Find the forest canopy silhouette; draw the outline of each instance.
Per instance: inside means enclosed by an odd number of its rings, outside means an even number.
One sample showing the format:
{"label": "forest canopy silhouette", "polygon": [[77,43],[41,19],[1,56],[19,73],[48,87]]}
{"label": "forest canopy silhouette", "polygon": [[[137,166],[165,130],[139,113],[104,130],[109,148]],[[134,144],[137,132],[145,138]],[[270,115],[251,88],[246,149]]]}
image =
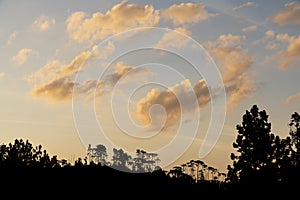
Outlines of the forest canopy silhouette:
{"label": "forest canopy silhouette", "polygon": [[[152,188],[156,191],[173,192],[177,193],[184,192],[191,194],[203,193],[226,194],[236,193],[240,191],[251,191],[268,192],[277,194],[296,187],[300,177],[300,115],[295,111],[290,118],[288,137],[282,138],[271,132],[271,124],[268,119],[268,113],[264,110],[260,110],[256,104],[242,116],[242,122],[236,125],[236,139],[232,145],[236,151],[224,156],[230,156],[232,164],[228,165],[226,174],[200,160],[193,160],[174,167],[168,171],[163,169],[159,165],[159,154],[137,149],[134,157],[130,155],[122,149],[113,149],[112,160],[107,160],[107,148],[100,143],[93,148],[90,144],[87,150],[87,156],[83,158],[77,158],[73,164],[64,159],[59,159],[55,156],[50,156],[46,150],[40,145],[34,146],[27,140],[15,139],[13,143],[0,145],[0,166],[1,188],[13,186],[23,189],[27,189],[33,186],[40,189],[53,188],[58,189],[67,185],[75,188],[107,188],[112,187],[121,190],[130,187],[140,191]],[[98,184],[88,184],[94,180]]]}

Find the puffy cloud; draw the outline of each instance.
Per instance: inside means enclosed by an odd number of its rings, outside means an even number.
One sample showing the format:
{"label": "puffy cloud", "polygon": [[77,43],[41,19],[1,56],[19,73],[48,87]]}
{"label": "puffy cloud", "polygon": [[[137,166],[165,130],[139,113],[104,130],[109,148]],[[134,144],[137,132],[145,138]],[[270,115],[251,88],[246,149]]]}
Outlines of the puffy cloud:
{"label": "puffy cloud", "polygon": [[291,36],[287,34],[276,34],[273,31],[265,34],[267,35],[258,42],[266,43],[266,44],[265,48],[271,50],[272,50],[280,46],[284,45],[286,46],[283,46],[282,50],[275,54],[266,56],[262,64],[266,64],[270,62],[278,62],[279,64],[279,69],[284,70],[288,69],[295,62],[300,59],[300,35],[296,36]]}
{"label": "puffy cloud", "polygon": [[240,46],[241,41],[245,39],[245,37],[229,34],[227,35],[220,35],[218,39],[213,42],[209,42],[204,44],[209,50],[213,57],[218,63],[225,83],[233,81],[246,70],[252,66],[253,62],[253,56],[248,55],[248,51]]}
{"label": "puffy cloud", "polygon": [[250,97],[257,89],[256,87],[258,87],[254,84],[253,80],[250,79],[249,74],[245,72],[246,73],[240,74],[242,75],[237,76],[235,81],[226,85],[226,90],[230,95],[230,96],[227,102],[228,108],[229,111],[233,110],[235,106],[239,104],[242,100]]}
{"label": "puffy cloud", "polygon": [[292,95],[286,98],[285,103],[287,104],[291,103],[295,101],[300,101],[300,93],[296,93],[298,94]]}
{"label": "puffy cloud", "polygon": [[264,36],[260,39],[259,39],[254,42],[255,46],[257,44],[263,44],[265,45],[265,49],[269,50],[273,50],[277,48],[279,45],[277,41],[276,40],[276,34],[273,30],[269,30],[267,31],[266,31]]}
{"label": "puffy cloud", "polygon": [[275,18],[274,16],[273,22],[280,25],[292,24],[292,23],[296,24],[300,24],[300,2],[296,1],[293,2],[285,4],[285,6],[283,10],[276,13]]}
{"label": "puffy cloud", "polygon": [[103,14],[99,12],[94,13],[91,18],[88,18],[87,14],[83,12],[76,12],[69,16],[67,20],[67,30],[71,37],[75,40],[80,42],[89,41],[95,41],[106,37],[111,34],[117,33],[138,27],[155,26],[159,23],[159,15],[158,11],[154,10],[154,7],[150,5],[142,6],[135,4],[129,4],[125,1],[124,1],[112,7],[112,9]]}
{"label": "puffy cloud", "polygon": [[189,36],[191,36],[191,32],[189,31],[185,28],[177,28],[173,30],[175,31],[166,32],[163,36],[163,38],[154,46],[157,48],[164,48],[169,46],[170,47],[175,47],[180,48],[184,46],[189,40]]}
{"label": "puffy cloud", "polygon": [[41,31],[44,31],[49,29],[50,27],[51,26],[55,24],[55,19],[48,16],[42,15],[40,16],[34,21],[32,26],[37,29]]}
{"label": "puffy cloud", "polygon": [[43,97],[55,101],[66,101],[71,99],[72,98],[72,94],[74,83],[69,77],[65,77],[61,78],[55,79],[47,83],[41,85],[35,86],[32,92],[32,94],[36,97]]}
{"label": "puffy cloud", "polygon": [[255,25],[251,26],[249,26],[242,29],[243,33],[244,32],[256,31],[257,30],[257,26]]}
{"label": "puffy cloud", "polygon": [[283,51],[279,52],[277,59],[279,59],[280,63],[279,69],[285,70],[289,68],[291,64],[300,59],[300,34],[297,38],[295,37],[289,40],[289,44],[285,51]]}
{"label": "puffy cloud", "polygon": [[254,2],[249,2],[245,3],[239,6],[233,8],[234,11],[237,11],[245,8],[248,7],[255,5]]}
{"label": "puffy cloud", "polygon": [[4,72],[0,72],[0,80],[7,74]]}
{"label": "puffy cloud", "polygon": [[145,97],[139,100],[137,104],[136,109],[133,114],[142,124],[149,125],[151,124],[151,129],[156,128],[161,128],[155,126],[161,125],[162,112],[151,112],[151,116],[150,114],[151,108],[156,105],[161,105],[165,109],[166,119],[163,129],[166,129],[171,126],[177,123],[181,119],[182,115],[181,111],[184,110],[185,114],[185,120],[189,120],[193,119],[194,113],[198,106],[203,107],[210,102],[210,95],[208,89],[204,80],[199,81],[192,86],[190,80],[187,79],[178,84],[166,89],[161,91],[156,89],[152,89]]}
{"label": "puffy cloud", "polygon": [[18,55],[13,56],[12,59],[12,60],[21,65],[22,64],[23,64],[27,61],[29,56],[32,55],[34,55],[38,53],[33,50],[29,48],[24,48],[20,50],[17,54]]}
{"label": "puffy cloud", "polygon": [[188,23],[195,23],[199,21],[205,20],[212,16],[214,16],[214,14],[208,13],[209,12],[205,9],[205,5],[200,3],[201,4],[186,3],[183,3],[179,4],[175,4],[162,11],[161,15],[167,20],[171,21],[176,25],[178,25]]}
{"label": "puffy cloud", "polygon": [[248,50],[242,47],[241,43],[245,38],[245,37],[229,34],[227,35],[221,35],[216,41],[210,42],[205,43],[204,46],[206,46],[214,59],[216,60],[222,75],[225,86],[229,95],[228,106],[231,111],[234,106],[239,104],[243,99],[247,98],[256,90],[256,86],[250,77],[248,71],[251,67],[254,61],[254,57],[248,54]]}

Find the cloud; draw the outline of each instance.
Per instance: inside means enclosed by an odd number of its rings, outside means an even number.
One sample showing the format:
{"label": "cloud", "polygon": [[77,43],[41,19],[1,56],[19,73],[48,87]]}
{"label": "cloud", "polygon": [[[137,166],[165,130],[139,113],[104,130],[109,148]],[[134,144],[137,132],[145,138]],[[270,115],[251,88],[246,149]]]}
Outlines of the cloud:
{"label": "cloud", "polygon": [[237,11],[245,8],[248,7],[255,5],[254,2],[249,2],[245,3],[239,6],[233,8],[232,10]]}
{"label": "cloud", "polygon": [[231,111],[243,100],[250,97],[257,89],[256,87],[257,87],[254,83],[254,81],[250,78],[248,73],[244,72],[246,73],[240,74],[242,75],[237,76],[235,81],[226,85],[226,90],[230,95],[230,96],[227,102],[229,112],[230,111]]}
{"label": "cloud", "polygon": [[243,36],[229,34],[227,35],[220,35],[216,41],[212,42],[208,42],[204,44],[209,50],[214,59],[218,62],[222,75],[224,82],[227,83],[233,81],[238,76],[242,74],[246,70],[252,66],[253,62],[253,56],[248,55],[248,51],[240,46],[240,43],[246,38]]}
{"label": "cloud", "polygon": [[32,26],[36,29],[40,31],[45,31],[49,29],[50,27],[56,23],[55,19],[48,16],[42,15],[40,16],[33,22]]}
{"label": "cloud", "polygon": [[37,53],[37,52],[29,48],[24,48],[20,50],[17,54],[18,55],[13,56],[12,59],[12,60],[21,65],[25,63],[28,59],[28,57],[32,55],[36,55]]}
{"label": "cloud", "polygon": [[48,99],[52,101],[58,101],[56,102],[71,100],[73,87],[76,86],[81,93],[76,95],[83,95],[83,93],[87,93],[91,91],[86,88],[90,88],[92,86],[96,86],[95,80],[88,80],[83,83],[76,83],[72,78],[76,73],[82,70],[85,70],[86,64],[91,61],[97,59],[101,59],[105,58],[111,54],[115,49],[114,45],[111,41],[103,48],[100,50],[98,46],[94,46],[91,51],[85,51],[74,57],[69,64],[62,64],[57,60],[51,61],[41,68],[32,74],[24,78],[30,83],[34,85],[32,93],[35,97],[40,97]]}
{"label": "cloud", "polygon": [[71,99],[72,98],[72,94],[74,83],[69,77],[65,77],[61,78],[55,79],[47,83],[41,85],[35,86],[32,92],[32,94],[36,97],[42,97],[55,101],[66,101]]}
{"label": "cloud", "polygon": [[0,72],[0,80],[3,78],[5,78],[3,77],[7,74],[4,72]]}
{"label": "cloud", "polygon": [[7,41],[7,45],[11,45],[12,43],[15,39],[18,34],[18,32],[14,31],[15,32],[11,33]]}
{"label": "cloud", "polygon": [[179,25],[189,23],[194,23],[205,20],[212,16],[214,16],[214,14],[208,13],[209,12],[205,9],[205,5],[200,3],[201,4],[186,3],[183,3],[179,4],[175,4],[162,11],[161,12],[162,17],[169,21],[173,21],[174,25]]}
{"label": "cloud", "polygon": [[255,41],[254,42],[253,44],[262,44],[266,45],[263,47],[268,50],[275,50],[279,45],[277,41],[276,40],[276,34],[273,30],[269,30],[265,32],[265,34],[262,38]]}
{"label": "cloud", "polygon": [[155,48],[159,48],[172,47],[180,48],[184,46],[190,40],[189,36],[190,37],[192,33],[185,28],[175,28],[174,31],[166,32],[163,36],[161,40],[155,45]]}
{"label": "cloud", "polygon": [[112,68],[116,69],[111,73],[106,75],[103,79],[104,79],[104,83],[111,88],[126,74],[126,77],[123,81],[122,79],[122,83],[127,83],[131,81],[136,81],[135,78],[137,78],[141,77],[141,76],[149,73],[153,73],[150,69],[146,68],[137,68],[133,66],[129,66],[127,65],[123,62],[119,62],[115,64],[116,65]]}
{"label": "cloud", "polygon": [[158,11],[154,10],[154,7],[150,5],[142,6],[135,4],[129,4],[125,1],[124,1],[114,6],[110,10],[105,13],[98,12],[94,13],[90,19],[85,12],[76,12],[69,16],[67,20],[67,32],[70,34],[71,38],[79,42],[84,42],[88,41],[92,42],[97,40],[102,39],[112,34],[119,33],[133,28],[142,27],[156,26],[159,21],[159,15]]}
{"label": "cloud", "polygon": [[92,47],[92,51],[85,51],[80,53],[79,55],[75,56],[69,64],[62,64],[57,60],[55,60],[51,61],[41,68],[34,73],[24,78],[29,82],[34,84],[38,84],[48,82],[54,79],[75,75],[78,72],[84,68],[85,64],[93,60],[98,59],[104,59],[112,53],[114,52],[115,48],[114,44],[110,41],[105,47],[101,49],[97,46]]}
{"label": "cloud", "polygon": [[251,26],[249,26],[242,29],[243,32],[247,32],[256,31],[257,30],[257,26],[255,25]]}
{"label": "cloud", "polygon": [[287,104],[291,103],[295,101],[300,101],[300,93],[296,93],[298,94],[292,95],[286,98],[285,103]]}
{"label": "cloud", "polygon": [[220,35],[216,41],[211,42],[211,41],[204,43],[213,58],[217,63],[222,75],[226,90],[229,95],[229,98],[227,104],[230,111],[244,99],[249,97],[257,89],[256,84],[252,81],[250,76],[249,71],[254,61],[254,57],[248,54],[248,50],[242,47],[241,42],[246,38],[243,36],[234,35],[230,34],[225,35]]}
{"label": "cloud", "polygon": [[[140,99],[137,103],[136,108],[133,114],[142,124],[147,125],[151,125],[151,130],[153,129],[162,128],[160,127],[155,127],[161,125],[161,121],[163,116],[161,112],[154,112],[150,109],[156,105],[161,105],[165,109],[166,119],[163,129],[166,129],[180,121],[183,113],[181,113],[184,109],[185,115],[185,120],[192,120],[194,116],[196,110],[198,106],[203,107],[210,102],[210,95],[208,89],[204,80],[200,80],[192,86],[190,80],[187,79],[167,89],[161,91],[156,89],[152,89],[144,98]],[[197,97],[196,98],[196,103],[195,100],[193,97]]]}
{"label": "cloud", "polygon": [[41,68],[32,74],[24,78],[28,81],[28,82],[32,84],[49,82],[50,81],[54,79],[60,78],[60,75],[57,73],[59,68],[60,64],[58,60],[54,60],[52,61],[51,61]]}
{"label": "cloud", "polygon": [[289,41],[289,44],[286,50],[279,52],[277,56],[278,56],[277,59],[279,59],[280,63],[279,67],[281,70],[285,70],[289,68],[291,64],[300,59],[300,35],[297,37],[292,37],[292,39],[289,37],[285,38]]}
{"label": "cloud", "polygon": [[275,32],[273,30],[269,30],[265,32],[265,34],[267,38],[271,38],[275,36]]}
{"label": "cloud", "polygon": [[[137,68],[133,66],[128,66],[123,62],[119,62],[113,67],[114,71],[104,76],[103,80],[100,81],[92,79],[89,79],[83,82],[76,82],[72,79],[72,75],[76,74],[80,68],[77,66],[83,66],[83,62],[85,62],[87,58],[90,59],[91,57],[82,56],[87,54],[80,53],[80,55],[75,57],[69,65],[63,65],[61,66],[58,60],[51,61],[42,68],[37,71],[31,75],[25,78],[29,83],[34,84],[34,87],[31,93],[32,93],[34,97],[43,98],[49,100],[53,102],[60,102],[69,101],[73,98],[77,98],[81,97],[87,101],[91,100],[92,95],[100,96],[105,93],[110,92],[116,83],[126,74],[126,81],[136,81],[136,78],[140,78],[147,73],[153,73],[147,68]],[[76,87],[74,91],[75,92],[73,95],[73,88]],[[127,73],[132,70],[134,70],[130,73]]]}
{"label": "cloud", "polygon": [[282,26],[288,24],[294,24],[292,23],[299,25],[300,23],[300,2],[295,1],[290,3],[285,4],[285,6],[283,10],[282,11],[278,11],[275,16],[273,20],[273,22]]}

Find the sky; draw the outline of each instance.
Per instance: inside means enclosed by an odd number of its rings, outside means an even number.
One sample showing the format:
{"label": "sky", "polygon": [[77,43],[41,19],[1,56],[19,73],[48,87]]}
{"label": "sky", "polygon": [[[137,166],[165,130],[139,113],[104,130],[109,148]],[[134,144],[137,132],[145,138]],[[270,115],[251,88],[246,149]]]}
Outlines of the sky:
{"label": "sky", "polygon": [[164,169],[192,160],[200,159],[221,171],[226,171],[227,164],[231,164],[230,153],[234,151],[232,145],[236,137],[236,125],[242,123],[242,115],[255,104],[262,110],[266,110],[272,125],[272,132],[283,138],[289,134],[288,124],[291,114],[300,111],[299,67],[300,55],[300,2],[287,0],[245,1],[229,0],[177,1],[118,1],[114,0],[20,1],[0,0],[0,7],[0,132],[0,143],[6,144],[18,138],[28,140],[35,145],[41,144],[52,155],[71,161],[78,157],[86,157],[88,145],[104,144],[110,153],[113,148],[121,148],[134,155],[136,148],[158,153]]}

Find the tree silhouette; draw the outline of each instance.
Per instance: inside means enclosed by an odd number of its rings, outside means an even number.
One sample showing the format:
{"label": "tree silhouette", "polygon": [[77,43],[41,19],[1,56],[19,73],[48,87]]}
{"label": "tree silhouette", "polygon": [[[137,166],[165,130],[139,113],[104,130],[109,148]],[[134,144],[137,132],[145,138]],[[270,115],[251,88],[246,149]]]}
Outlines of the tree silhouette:
{"label": "tree silhouette", "polygon": [[28,140],[24,141],[21,138],[20,140],[16,139],[13,144],[9,142],[8,146],[4,145],[1,145],[0,150],[0,166],[19,167],[31,167],[46,168],[50,168],[61,167],[60,162],[57,158],[57,156],[50,157],[47,152],[46,150],[42,150],[42,146],[40,145],[33,147],[33,146]]}
{"label": "tree silhouette", "polygon": [[[275,136],[271,133],[271,123],[268,122],[268,116],[265,110],[259,111],[258,105],[253,105],[249,112],[247,109],[246,112],[243,116],[243,120],[242,123],[236,126],[238,133],[236,140],[233,144],[233,147],[238,151],[237,155],[233,153],[231,155],[231,160],[233,161],[233,165],[228,167],[228,177],[231,182],[241,181],[246,182],[261,181],[262,171],[265,175],[271,171],[268,171],[269,167],[273,166],[274,154],[275,147],[274,146],[274,142]],[[266,176],[269,178],[271,176]]]}
{"label": "tree silhouette", "polygon": [[289,133],[291,137],[291,142],[293,150],[293,164],[298,167],[300,167],[300,115],[296,112],[293,114],[292,114],[289,125],[290,129],[290,131]]}
{"label": "tree silhouette", "polygon": [[90,159],[92,162],[101,164],[102,166],[107,165],[109,165],[109,162],[107,161],[108,153],[107,155],[107,150],[105,146],[101,144],[96,145],[96,147],[91,147],[91,144],[89,144],[88,149],[88,155],[90,158]]}
{"label": "tree silhouette", "polygon": [[130,164],[128,163],[131,163],[132,157],[125,152],[124,151],[123,149],[119,149],[113,148],[112,166],[113,167],[119,170],[124,171],[130,171],[129,166]]}

